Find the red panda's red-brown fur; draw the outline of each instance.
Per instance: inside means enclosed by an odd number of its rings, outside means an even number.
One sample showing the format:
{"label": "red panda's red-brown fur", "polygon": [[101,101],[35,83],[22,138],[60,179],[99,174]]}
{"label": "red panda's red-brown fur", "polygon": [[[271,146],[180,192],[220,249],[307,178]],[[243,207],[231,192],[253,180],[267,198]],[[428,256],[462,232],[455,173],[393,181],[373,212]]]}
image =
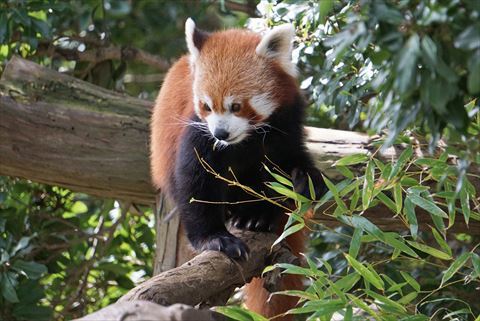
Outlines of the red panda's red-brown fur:
{"label": "red panda's red-brown fur", "polygon": [[[250,98],[253,93],[266,92],[276,106],[291,106],[299,93],[297,82],[291,70],[285,71],[286,68],[282,60],[261,56],[256,53],[256,49],[262,39],[258,34],[243,30],[228,30],[207,35],[208,39],[201,43],[201,55],[192,57],[199,48],[190,48],[190,55],[181,57],[168,72],[160,92],[156,100],[151,122],[151,173],[154,186],[169,194],[173,194],[171,183],[174,173],[180,145],[187,127],[184,123],[197,116],[203,121],[207,116],[207,110],[195,106],[193,90],[197,90],[210,93],[213,112],[220,114],[225,113],[224,97],[233,91],[237,97],[242,97],[242,109],[236,115],[249,120],[253,123],[264,121],[266,117],[259,114],[251,104]],[[268,317],[272,317],[285,312],[296,305],[297,299],[285,296],[275,296],[267,303],[270,294],[263,288],[263,280],[256,278],[246,286],[245,290],[247,307],[252,310]],[[299,232],[286,239],[294,254],[298,255],[305,250],[305,232]],[[303,288],[302,279],[297,276],[284,276],[281,289],[299,289]],[[235,77],[245,75],[245,69],[249,72],[248,77],[255,81],[247,81]],[[197,68],[195,76],[192,63],[194,57]],[[201,79],[200,83],[194,84],[194,77]]]}

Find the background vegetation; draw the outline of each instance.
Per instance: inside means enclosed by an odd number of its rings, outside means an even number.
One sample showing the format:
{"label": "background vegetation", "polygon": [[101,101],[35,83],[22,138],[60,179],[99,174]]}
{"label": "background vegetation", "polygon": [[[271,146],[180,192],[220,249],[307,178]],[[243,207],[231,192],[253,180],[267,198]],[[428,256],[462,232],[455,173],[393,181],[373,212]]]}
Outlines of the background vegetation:
{"label": "background vegetation", "polygon": [[[154,99],[165,70],[123,54],[120,58],[88,62],[84,54],[103,48],[136,48],[158,56],[168,63],[185,51],[183,25],[187,16],[195,17],[198,25],[208,30],[247,25],[252,29],[293,21],[297,29],[297,46],[294,57],[302,71],[301,85],[311,100],[309,122],[314,125],[381,133],[378,146],[395,144],[404,151],[396,163],[384,163],[373,154],[369,156],[353,155],[338,162],[335,167],[345,175],[344,181],[329,184],[330,192],[318,203],[293,194],[285,179],[270,185],[281,194],[296,198],[299,207],[293,214],[284,236],[306,223],[301,219],[306,205],[329,206],[324,212],[345,223],[346,227],[333,230],[308,221],[313,230],[309,267],[277,266],[286,272],[304,274],[311,280],[307,291],[288,293],[303,298],[302,306],[291,312],[311,319],[328,320],[337,312],[347,320],[365,320],[365,316],[353,316],[359,311],[377,320],[479,320],[480,253],[478,235],[449,232],[457,216],[465,221],[480,220],[480,206],[475,187],[478,181],[480,115],[477,97],[480,92],[480,2],[476,0],[328,1],[135,1],[121,0],[57,1],[53,0],[33,1],[10,0],[0,3],[0,58],[3,68],[8,58],[16,54],[107,88],[148,99]],[[5,177],[0,179],[0,320],[62,320],[80,316],[113,302],[135,283],[151,275],[154,238],[152,210],[113,200],[101,200],[60,188]],[[392,216],[405,223],[405,231],[401,233],[384,232],[362,216],[363,212],[381,203],[391,209]],[[421,208],[432,215],[431,229],[425,232],[418,231],[415,211]],[[262,318],[232,306],[221,311],[242,320]],[[434,153],[427,157],[415,155],[414,149],[424,143]]]}

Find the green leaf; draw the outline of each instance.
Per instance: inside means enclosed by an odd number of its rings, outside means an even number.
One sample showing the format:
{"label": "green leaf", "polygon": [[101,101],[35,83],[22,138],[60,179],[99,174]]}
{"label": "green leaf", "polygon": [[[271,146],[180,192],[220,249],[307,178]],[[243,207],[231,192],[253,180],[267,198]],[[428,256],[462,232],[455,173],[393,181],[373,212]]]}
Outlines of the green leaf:
{"label": "green leaf", "polygon": [[443,250],[451,256],[452,256],[452,251],[450,247],[446,242],[444,239],[436,229],[432,227],[431,230],[434,237],[437,242]]}
{"label": "green leaf", "polygon": [[380,192],[377,194],[377,198],[380,199],[381,202],[385,204],[388,208],[394,212],[396,212],[396,210],[397,208],[395,203],[386,195],[382,192]]}
{"label": "green leaf", "polygon": [[313,182],[310,176],[308,174],[307,178],[308,176],[308,182],[310,197],[313,200],[317,199],[316,198],[315,190],[314,187]]}
{"label": "green leaf", "polygon": [[474,253],[473,252],[471,256],[472,260],[472,264],[476,274],[476,276],[480,278],[480,256],[478,254]]}
{"label": "green leaf", "polygon": [[415,291],[418,292],[421,290],[420,284],[409,274],[403,271],[400,271],[400,272],[402,276]]}
{"label": "green leaf", "polygon": [[423,244],[416,242],[407,240],[408,243],[415,248],[423,252],[443,260],[451,260],[452,258],[450,255],[439,250]]}
{"label": "green leaf", "polygon": [[275,182],[271,182],[267,183],[267,186],[272,189],[278,193],[287,197],[291,199],[296,200],[302,202],[308,202],[312,201],[308,199],[302,195],[297,193],[294,191],[286,187],[285,186]]}
{"label": "green leaf", "polygon": [[394,191],[395,209],[395,213],[398,214],[401,212],[403,204],[402,193],[402,187],[400,183],[396,183],[394,186]]}
{"label": "green leaf", "polygon": [[400,304],[382,295],[381,295],[369,290],[365,290],[365,293],[380,302],[384,305],[389,307],[394,310],[401,312],[406,312],[406,308]]}
{"label": "green leaf", "polygon": [[345,253],[344,254],[349,264],[365,279],[365,280],[369,282],[379,290],[383,290],[384,288],[384,283],[380,276],[375,272],[370,270],[361,263],[349,255]]}
{"label": "green leaf", "polygon": [[396,239],[393,235],[389,233],[385,233],[384,236],[384,242],[389,245],[393,247],[395,249],[405,253],[411,256],[418,258],[418,255],[408,246],[404,243],[403,239]]}
{"label": "green leaf", "polygon": [[352,171],[345,166],[336,166],[336,168],[341,174],[347,178],[353,179],[355,176]]}
{"label": "green leaf", "polygon": [[346,294],[353,303],[359,308],[365,311],[377,320],[381,320],[380,318],[375,311],[368,306],[365,302],[352,294],[348,293]]}
{"label": "green leaf", "polygon": [[299,314],[315,312],[315,315],[318,316],[333,313],[343,308],[346,304],[341,300],[321,300],[309,301],[305,303],[302,307],[291,309],[286,313],[293,314]]}
{"label": "green leaf", "polygon": [[70,210],[70,212],[78,214],[85,213],[88,211],[88,208],[84,202],[80,201],[76,201],[73,205]]}
{"label": "green leaf", "polygon": [[374,184],[374,176],[375,166],[373,161],[369,161],[365,172],[365,176],[362,193],[362,202],[363,210],[366,210],[369,206],[373,194]]}
{"label": "green leaf", "polygon": [[32,305],[31,304],[27,305],[16,304],[11,314],[18,319],[25,320],[53,320],[52,315],[53,312],[51,307],[40,306]]}
{"label": "green leaf", "polygon": [[346,307],[346,311],[345,312],[343,321],[352,321],[353,319],[353,310],[352,305],[351,307],[350,305]]}
{"label": "green leaf", "polygon": [[420,43],[418,35],[414,33],[408,40],[398,55],[398,60],[395,68],[397,75],[394,79],[394,85],[400,94],[406,93],[416,83],[415,78],[416,73],[417,69],[417,59],[420,47]]}
{"label": "green leaf", "polygon": [[0,44],[4,44],[6,42],[8,30],[8,21],[6,12],[1,12],[0,15]]}
{"label": "green leaf", "polygon": [[312,301],[317,300],[319,299],[317,295],[305,291],[295,290],[285,290],[283,291],[278,291],[273,293],[276,295],[284,295],[296,297],[303,299]]}
{"label": "green leaf", "polygon": [[450,265],[450,266],[445,272],[444,276],[442,278],[441,285],[443,285],[457,273],[458,271],[467,261],[470,258],[471,254],[470,252],[466,252],[462,254]]}
{"label": "green leaf", "polygon": [[32,279],[36,279],[40,278],[43,274],[47,273],[47,269],[45,265],[37,263],[32,261],[28,262],[23,260],[18,259],[13,263],[12,268],[20,272],[26,273],[25,274],[25,275]]}
{"label": "green leaf", "polygon": [[477,22],[477,24],[472,25],[466,29],[455,39],[454,43],[455,47],[463,49],[470,50],[475,49],[480,47],[480,26]]}
{"label": "green leaf", "polygon": [[469,72],[467,80],[467,87],[470,94],[475,95],[479,94],[480,92],[480,54],[478,51],[470,58],[468,66]]}
{"label": "green leaf", "polygon": [[342,214],[347,213],[348,213],[348,210],[346,205],[339,195],[339,193],[336,187],[327,177],[323,175],[323,178],[325,183],[327,187],[333,195],[338,207],[340,210]]}
{"label": "green leaf", "polygon": [[459,195],[460,199],[461,207],[464,217],[465,221],[467,225],[469,224],[470,214],[471,216],[470,201],[469,194],[466,190],[466,188],[462,188]]}
{"label": "green leaf", "polygon": [[304,228],[305,224],[304,223],[300,223],[289,227],[289,228],[284,231],[283,232],[276,240],[273,244],[272,247],[273,247],[279,243],[283,240],[290,235],[295,233],[299,231]]}
{"label": "green leaf", "polygon": [[334,162],[333,166],[348,166],[366,162],[369,158],[366,154],[358,153],[360,154],[353,154],[346,156],[343,157],[335,162]]}
{"label": "green leaf", "polygon": [[388,178],[388,180],[390,180],[394,178],[411,158],[413,154],[413,149],[411,145],[408,145],[408,146],[400,155],[397,161],[392,169]]}
{"label": "green leaf", "polygon": [[280,268],[284,270],[283,273],[292,274],[298,275],[311,276],[315,275],[315,271],[310,270],[312,269],[302,267],[287,263],[278,263],[273,266],[276,268]]}
{"label": "green leaf", "polygon": [[358,254],[360,247],[361,243],[361,239],[363,232],[364,231],[360,228],[356,228],[354,231],[352,238],[350,243],[349,254],[351,257],[356,258]]}
{"label": "green leaf", "polygon": [[413,193],[410,193],[407,197],[411,202],[427,211],[428,212],[433,215],[448,219],[448,215],[440,208],[433,202]]}
{"label": "green leaf", "polygon": [[293,186],[292,182],[288,179],[282,176],[272,172],[266,165],[264,165],[264,169],[277,181],[282,184],[290,187],[294,187]]}
{"label": "green leaf", "polygon": [[352,272],[343,277],[335,282],[336,287],[344,292],[347,292],[352,289],[355,285],[361,278],[361,276],[356,272]]}
{"label": "green leaf", "polygon": [[437,47],[434,41],[427,35],[425,35],[422,39],[421,45],[422,53],[422,59],[429,68],[430,70],[435,72],[436,71],[437,61]]}
{"label": "green leaf", "polygon": [[410,293],[404,296],[397,301],[398,303],[402,305],[406,305],[410,303],[412,301],[418,296],[418,292],[410,292]]}
{"label": "green leaf", "polygon": [[213,308],[214,311],[224,315],[234,320],[243,321],[268,321],[268,319],[252,311],[242,308],[238,306],[218,306]]}
{"label": "green leaf", "polygon": [[0,287],[3,297],[8,301],[12,303],[18,303],[19,301],[14,285],[15,281],[14,280],[12,274],[7,272],[8,273],[3,273],[1,279]]}
{"label": "green leaf", "polygon": [[353,227],[362,229],[370,234],[374,236],[379,240],[383,240],[384,238],[384,233],[375,225],[366,218],[362,216],[357,215],[347,216],[343,215],[345,216],[338,217],[340,221]]}

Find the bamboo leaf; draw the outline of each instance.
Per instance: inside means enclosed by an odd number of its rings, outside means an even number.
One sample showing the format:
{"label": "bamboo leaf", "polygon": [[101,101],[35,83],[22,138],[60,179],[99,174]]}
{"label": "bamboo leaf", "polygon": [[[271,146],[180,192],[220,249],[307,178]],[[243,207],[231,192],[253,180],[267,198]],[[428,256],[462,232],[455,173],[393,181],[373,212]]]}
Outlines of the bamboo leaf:
{"label": "bamboo leaf", "polygon": [[374,184],[374,172],[375,168],[374,164],[371,160],[367,165],[367,168],[366,168],[364,181],[362,193],[362,204],[363,210],[366,210],[369,206],[373,194]]}
{"label": "bamboo leaf", "polygon": [[323,176],[324,180],[325,183],[327,187],[333,195],[338,207],[340,214],[348,213],[348,209],[346,205],[339,195],[339,193],[336,187],[327,177]]}
{"label": "bamboo leaf", "polygon": [[332,166],[348,166],[366,162],[369,158],[366,154],[362,154],[361,153],[357,154],[353,154],[343,157],[335,162]]}
{"label": "bamboo leaf", "polygon": [[270,182],[266,184],[268,185],[267,186],[275,191],[280,194],[288,197],[289,198],[302,202],[310,202],[312,201],[308,199],[302,195],[301,195],[279,183],[274,182]]}
{"label": "bamboo leaf", "polygon": [[389,245],[393,247],[393,248],[405,253],[411,256],[418,258],[418,255],[409,246],[404,243],[403,239],[397,239],[391,234],[384,234],[384,242]]}
{"label": "bamboo leaf", "polygon": [[395,203],[386,195],[382,192],[379,192],[377,196],[376,197],[389,208],[392,212],[396,212],[397,208]]}
{"label": "bamboo leaf", "polygon": [[216,306],[218,307],[214,307],[214,311],[224,315],[234,320],[243,321],[268,321],[268,319],[252,311],[242,308],[238,306]]}
{"label": "bamboo leaf", "polygon": [[392,169],[388,178],[388,180],[390,180],[395,177],[404,166],[411,157],[413,154],[413,150],[411,145],[409,145],[400,155],[397,161]]}
{"label": "bamboo leaf", "polygon": [[419,283],[409,274],[403,271],[400,271],[400,272],[402,276],[415,291],[419,292],[421,288]]}
{"label": "bamboo leaf", "polygon": [[422,208],[431,214],[437,216],[448,219],[448,215],[433,202],[422,197],[418,195],[412,193],[407,196],[408,200],[409,199],[416,205]]}
{"label": "bamboo leaf", "polygon": [[443,274],[441,285],[445,284],[448,280],[452,278],[458,271],[467,261],[470,258],[471,254],[470,252],[466,252],[462,254],[450,265],[450,266],[445,272],[444,276]]}
{"label": "bamboo leaf", "polygon": [[365,294],[366,293],[373,298],[382,303],[382,304],[392,308],[394,310],[401,312],[406,312],[406,308],[400,304],[384,296],[369,290],[365,290]]}
{"label": "bamboo leaf", "polygon": [[408,243],[415,248],[423,252],[443,260],[451,260],[452,258],[450,255],[432,247],[416,242],[407,240]]}
{"label": "bamboo leaf", "polygon": [[473,252],[471,257],[472,259],[472,264],[476,274],[476,276],[480,278],[480,256],[478,254],[474,253]]}
{"label": "bamboo leaf", "polygon": [[443,250],[451,256],[452,256],[452,252],[450,247],[443,238],[440,234],[436,229],[432,227],[431,230],[434,237],[437,242]]}
{"label": "bamboo leaf", "polygon": [[273,247],[279,243],[283,240],[290,235],[295,233],[301,230],[306,225],[303,223],[298,223],[300,224],[293,225],[284,231],[283,232],[275,241],[272,246]]}
{"label": "bamboo leaf", "polygon": [[459,195],[460,199],[461,206],[462,212],[464,216],[465,221],[467,225],[469,224],[469,220],[471,215],[470,203],[470,199],[469,194],[466,190],[466,188],[462,188]]}
{"label": "bamboo leaf", "polygon": [[400,183],[398,183],[394,185],[394,191],[395,209],[395,213],[398,214],[401,212],[403,203],[402,194],[402,187]]}
{"label": "bamboo leaf", "polygon": [[361,239],[363,232],[363,230],[359,228],[356,228],[354,231],[352,238],[350,243],[349,254],[351,257],[356,258],[358,254],[360,247],[361,243]]}
{"label": "bamboo leaf", "polygon": [[378,289],[383,291],[384,287],[384,283],[380,276],[375,272],[373,272],[366,267],[361,263],[352,257],[348,254],[344,253],[344,255],[346,258],[349,264],[366,280]]}

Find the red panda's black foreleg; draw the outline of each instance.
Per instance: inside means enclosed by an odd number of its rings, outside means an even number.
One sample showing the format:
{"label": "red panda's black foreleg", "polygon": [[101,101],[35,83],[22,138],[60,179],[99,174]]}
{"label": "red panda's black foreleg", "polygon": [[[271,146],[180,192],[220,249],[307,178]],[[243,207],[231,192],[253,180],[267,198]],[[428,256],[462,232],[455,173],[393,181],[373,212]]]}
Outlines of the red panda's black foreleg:
{"label": "red panda's black foreleg", "polygon": [[198,158],[199,156],[216,171],[222,175],[226,173],[225,155],[220,151],[213,151],[213,139],[203,133],[197,127],[188,127],[185,132],[180,146],[173,178],[173,195],[177,204],[188,238],[193,246],[198,250],[209,250],[222,251],[230,257],[245,259],[248,255],[248,248],[245,243],[227,231],[225,224],[226,209],[225,204],[228,185],[217,178],[204,169]]}

